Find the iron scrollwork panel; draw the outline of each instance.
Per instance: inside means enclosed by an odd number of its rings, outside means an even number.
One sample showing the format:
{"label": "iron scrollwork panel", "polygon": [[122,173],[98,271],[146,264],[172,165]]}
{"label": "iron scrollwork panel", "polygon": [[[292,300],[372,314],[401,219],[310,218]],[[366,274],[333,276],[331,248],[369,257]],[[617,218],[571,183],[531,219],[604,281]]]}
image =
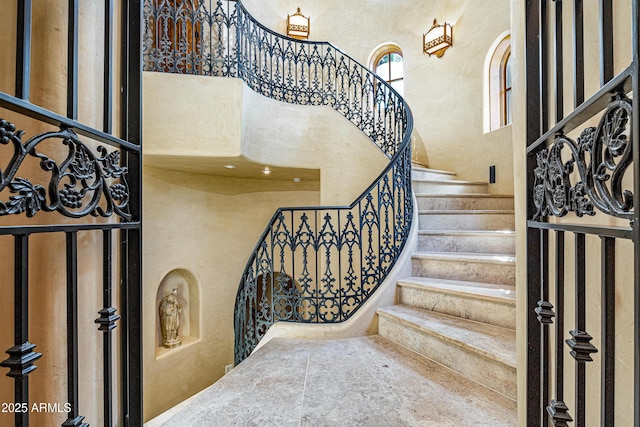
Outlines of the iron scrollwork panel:
{"label": "iron scrollwork panel", "polygon": [[[23,131],[17,131],[15,125],[0,118],[0,149],[13,147],[13,153],[4,169],[0,169],[0,193],[6,189],[12,194],[8,199],[0,200],[0,216],[23,213],[28,217],[32,217],[40,211],[47,212],[57,212],[69,218],[80,218],[88,215],[104,217],[115,215],[126,221],[132,220],[128,208],[130,190],[126,179],[127,168],[120,165],[120,151],[110,151],[103,146],[98,146],[95,153],[89,146],[82,142],[76,133],[69,129],[39,134],[25,141]],[[40,169],[48,174],[48,181],[43,185],[19,175],[20,167],[31,158],[35,158]],[[56,154],[45,155],[39,148],[46,142],[60,142],[52,149]]]}
{"label": "iron scrollwork panel", "polygon": [[[629,129],[632,112],[631,100],[623,94],[619,94],[610,102],[598,126],[586,128],[576,141],[564,135],[558,135],[551,147],[541,150],[536,154],[537,166],[535,176],[533,200],[537,210],[532,219],[539,220],[548,215],[561,217],[572,211],[578,216],[596,215],[596,209],[608,215],[633,220],[633,191],[624,188],[624,180],[632,161],[632,143]],[[568,151],[568,158],[564,156]]]}

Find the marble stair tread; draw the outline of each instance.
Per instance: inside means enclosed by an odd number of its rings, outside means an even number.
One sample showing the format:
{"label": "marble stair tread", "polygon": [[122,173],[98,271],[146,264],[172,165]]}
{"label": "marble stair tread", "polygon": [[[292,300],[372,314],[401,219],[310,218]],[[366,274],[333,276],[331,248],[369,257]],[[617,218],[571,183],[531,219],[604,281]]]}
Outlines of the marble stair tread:
{"label": "marble stair tread", "polygon": [[415,252],[412,256],[412,258],[419,259],[428,259],[448,261],[461,261],[476,262],[500,264],[510,264],[515,265],[515,256],[510,255],[498,254],[474,253],[450,252]]}
{"label": "marble stair tread", "polygon": [[[446,198],[508,198],[512,199],[514,197],[513,195],[493,193],[481,193],[463,194],[453,193],[449,194],[445,193],[436,193],[420,192],[415,193],[416,197],[423,197]],[[458,180],[454,182],[459,182]]]}
{"label": "marble stair tread", "polygon": [[439,313],[415,308],[403,305],[395,305],[377,309],[378,315],[396,319],[426,334],[436,336],[442,340],[480,355],[486,358],[503,364],[511,368],[516,368],[516,339],[515,330],[487,324]]}
{"label": "marble stair tread", "polygon": [[450,230],[438,229],[436,230],[419,230],[418,232],[419,234],[438,235],[448,235],[471,236],[488,236],[486,237],[495,236],[515,236],[515,230],[464,230],[454,229]]}
{"label": "marble stair tread", "polygon": [[398,286],[403,287],[412,287],[422,289],[424,288],[449,294],[455,294],[465,296],[471,296],[475,298],[501,302],[510,305],[515,305],[516,292],[515,291],[515,286],[507,285],[502,285],[454,280],[419,277],[409,277],[398,281]]}
{"label": "marble stair tread", "polygon": [[412,167],[412,175],[413,179],[422,179],[445,180],[450,180],[455,179],[456,173],[448,171],[434,169],[422,167]]}
{"label": "marble stair tread", "polygon": [[487,182],[477,181],[470,181],[454,179],[450,180],[445,180],[423,179],[411,179],[415,182],[426,183],[432,183],[440,185],[474,185],[483,186],[488,184]]}
{"label": "marble stair tread", "polygon": [[513,214],[516,212],[513,210],[489,209],[478,210],[474,209],[462,210],[458,209],[450,210],[440,210],[425,209],[417,211],[421,215],[425,214],[440,215],[470,215],[493,214]]}
{"label": "marble stair tread", "polygon": [[416,165],[412,166],[412,171],[424,171],[443,174],[448,175],[454,176],[457,174],[454,172],[450,171],[431,168],[424,166],[415,166]]}

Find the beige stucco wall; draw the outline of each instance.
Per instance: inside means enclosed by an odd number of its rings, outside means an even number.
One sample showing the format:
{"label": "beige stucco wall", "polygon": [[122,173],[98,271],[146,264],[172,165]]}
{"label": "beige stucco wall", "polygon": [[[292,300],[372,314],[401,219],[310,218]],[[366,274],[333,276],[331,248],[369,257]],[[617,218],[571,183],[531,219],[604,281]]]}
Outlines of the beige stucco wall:
{"label": "beige stucco wall", "polygon": [[[250,252],[276,208],[283,205],[313,205],[318,203],[318,192],[260,192],[260,183],[254,183],[255,192],[228,195],[216,192],[215,188],[239,185],[232,179],[144,167],[144,268],[143,273],[144,295],[144,402],[145,420],[152,418],[209,385],[223,375],[225,365],[233,363],[233,316],[236,292],[243,268]],[[200,319],[197,328],[200,334],[196,341],[185,342],[181,347],[163,352],[156,345],[157,312],[156,298],[159,285],[166,275],[177,268],[187,271],[196,279],[199,298]]]}
{"label": "beige stucco wall", "polygon": [[[392,42],[402,47],[405,69],[405,97],[414,115],[414,132],[415,140],[414,159],[433,168],[456,171],[461,179],[488,181],[490,165],[495,165],[497,182],[490,186],[490,192],[512,194],[513,167],[511,159],[511,127],[483,134],[483,109],[484,63],[486,55],[496,38],[510,28],[509,0],[442,0],[411,2],[400,0],[381,1],[357,0],[346,2],[340,0],[312,1],[275,0],[271,1],[248,0],[243,2],[250,13],[264,25],[281,33],[285,33],[286,17],[295,11],[297,6],[311,19],[311,40],[323,41],[328,40],[366,66],[369,56],[380,44]],[[442,58],[429,57],[421,51],[422,36],[430,27],[435,17],[440,22],[447,21],[453,25],[453,45]]]}
{"label": "beige stucco wall", "polygon": [[242,152],[247,158],[257,162],[286,167],[306,167],[320,170],[320,203],[325,206],[347,205],[353,202],[376,178],[388,163],[387,159],[379,148],[372,143],[359,129],[330,107],[324,106],[303,106],[287,104],[264,97],[245,87],[243,98],[242,145]]}
{"label": "beige stucco wall", "polygon": [[231,157],[240,155],[242,119],[242,81],[238,79],[150,72],[143,72],[144,150],[146,155],[215,156]]}

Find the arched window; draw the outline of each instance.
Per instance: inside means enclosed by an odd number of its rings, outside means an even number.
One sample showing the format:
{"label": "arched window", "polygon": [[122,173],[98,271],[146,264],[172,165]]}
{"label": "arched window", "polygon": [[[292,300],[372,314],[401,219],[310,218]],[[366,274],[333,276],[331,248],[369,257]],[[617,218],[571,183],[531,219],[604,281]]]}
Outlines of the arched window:
{"label": "arched window", "polygon": [[502,109],[501,124],[503,127],[512,123],[512,83],[511,60],[510,48],[504,60],[502,67],[503,76],[502,81],[501,95],[502,101]]}
{"label": "arched window", "polygon": [[485,132],[495,130],[510,124],[512,120],[512,88],[511,53],[510,34],[507,32],[501,35],[494,43],[488,53],[485,63],[485,86],[484,91],[485,95],[484,122],[484,128]]}
{"label": "arched window", "polygon": [[369,64],[371,69],[382,78],[386,81],[401,95],[403,95],[404,85],[403,57],[401,49],[398,45],[391,43],[386,43],[376,48],[370,56]]}

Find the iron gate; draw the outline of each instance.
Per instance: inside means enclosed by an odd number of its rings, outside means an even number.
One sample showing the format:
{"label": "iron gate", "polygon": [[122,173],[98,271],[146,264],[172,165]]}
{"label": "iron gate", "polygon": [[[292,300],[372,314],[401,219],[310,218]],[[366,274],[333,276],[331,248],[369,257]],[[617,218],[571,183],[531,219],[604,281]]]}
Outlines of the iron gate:
{"label": "iron gate", "polygon": [[[583,426],[625,424],[640,425],[639,341],[640,242],[638,217],[639,169],[638,60],[638,1],[526,0],[527,191],[527,425]],[[593,83],[594,71],[599,74],[599,85]],[[625,383],[626,376],[634,376],[631,386]]]}
{"label": "iron gate", "polygon": [[[140,41],[141,5],[139,0],[105,0],[99,3],[104,30],[82,27],[81,7],[92,4],[71,0],[60,0],[56,7],[26,0],[4,3],[5,18],[15,6],[17,20],[3,24],[5,32],[15,28],[15,89],[0,93],[0,241],[3,258],[1,307],[7,316],[1,342],[13,342],[0,366],[5,367],[14,384],[14,401],[3,395],[2,425],[12,417],[16,426],[41,425],[85,426],[82,404],[100,408],[91,423],[112,426],[142,425],[141,292],[141,52]],[[83,92],[81,43],[100,32],[101,48],[89,53],[103,58],[98,84],[102,100]],[[63,102],[67,111],[61,114],[53,108],[36,105],[33,93],[55,93],[55,81],[67,81]],[[56,31],[66,37],[66,68],[44,67],[40,56],[55,51]],[[84,108],[101,108],[101,130],[78,119]],[[95,381],[82,378],[83,368],[102,365],[102,372],[97,374],[102,399],[87,385]],[[61,378],[49,377],[50,361],[60,356],[66,361]],[[49,19],[60,7],[67,15],[67,28],[59,28]],[[61,384],[66,391],[65,397],[41,392]],[[93,317],[87,326],[80,315],[88,304]],[[94,360],[91,342],[102,342]],[[3,73],[13,73],[11,63],[3,66]],[[83,297],[93,292],[98,302]],[[5,64],[14,59],[3,55]],[[51,313],[63,313],[61,320]],[[34,335],[49,344],[43,346]],[[14,334],[10,336],[12,318]],[[35,369],[41,364],[49,368]]]}

